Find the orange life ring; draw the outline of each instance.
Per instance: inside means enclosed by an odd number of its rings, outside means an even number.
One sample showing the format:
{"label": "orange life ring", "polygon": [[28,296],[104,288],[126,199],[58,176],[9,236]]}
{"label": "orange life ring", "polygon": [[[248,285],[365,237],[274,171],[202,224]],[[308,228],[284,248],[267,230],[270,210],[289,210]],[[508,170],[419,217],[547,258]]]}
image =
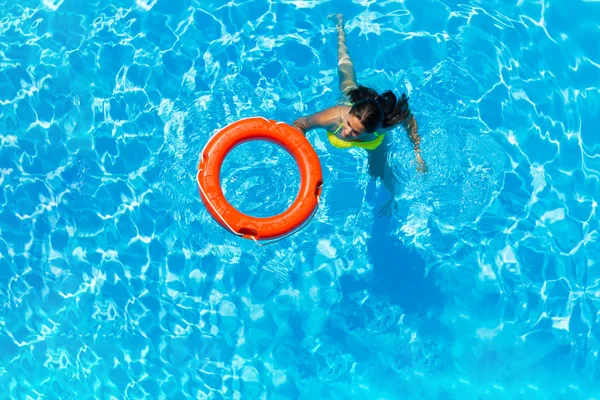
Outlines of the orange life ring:
{"label": "orange life ring", "polygon": [[[234,233],[245,238],[258,240],[279,238],[296,230],[312,216],[316,210],[321,192],[322,180],[322,172],[319,159],[311,145],[301,132],[287,124],[257,117],[236,121],[221,130],[211,138],[202,152],[198,168],[197,179],[202,201],[213,218],[224,227],[229,229]],[[252,140],[264,140],[281,146],[296,160],[300,174],[300,189],[295,200],[287,210],[278,215],[265,218],[251,217],[235,209],[225,198],[220,183],[220,170],[226,155],[236,146]]]}

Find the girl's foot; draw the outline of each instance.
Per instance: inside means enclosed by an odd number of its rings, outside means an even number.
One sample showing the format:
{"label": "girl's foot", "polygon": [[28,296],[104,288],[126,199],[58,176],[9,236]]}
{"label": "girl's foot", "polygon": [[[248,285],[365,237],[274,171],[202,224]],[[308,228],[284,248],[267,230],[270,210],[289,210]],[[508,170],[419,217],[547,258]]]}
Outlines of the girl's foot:
{"label": "girl's foot", "polygon": [[330,14],[328,17],[329,20],[333,22],[338,26],[341,26],[343,23],[343,15],[340,13],[333,13],[335,14]]}

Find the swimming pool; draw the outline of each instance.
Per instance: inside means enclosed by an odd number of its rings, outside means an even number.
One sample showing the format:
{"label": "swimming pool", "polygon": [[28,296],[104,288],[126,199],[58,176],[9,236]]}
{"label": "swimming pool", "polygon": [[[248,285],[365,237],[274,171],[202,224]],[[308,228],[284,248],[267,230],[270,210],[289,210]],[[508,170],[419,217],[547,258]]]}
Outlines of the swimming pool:
{"label": "swimming pool", "polygon": [[[597,39],[600,3],[589,1],[359,1],[138,1],[0,0],[0,376],[1,398],[209,399],[485,399],[591,399],[598,396],[600,277],[597,214],[600,140],[595,130],[600,120],[600,50]],[[338,102],[334,27],[325,17],[340,10],[345,14],[348,45],[361,83],[407,93],[419,124],[428,175],[416,173],[410,142],[401,129],[395,132],[391,159],[398,187],[391,212],[380,211],[387,198],[382,185],[369,179],[365,152],[328,147],[322,132],[308,135],[322,162],[325,183],[321,206],[312,224],[290,238],[264,248],[235,237],[216,225],[200,202],[194,176],[200,150],[213,133],[237,119],[258,115],[288,122]],[[228,199],[250,214],[269,215],[282,211],[292,199],[299,183],[292,159],[274,145],[255,143],[239,147],[225,160],[223,183]]]}

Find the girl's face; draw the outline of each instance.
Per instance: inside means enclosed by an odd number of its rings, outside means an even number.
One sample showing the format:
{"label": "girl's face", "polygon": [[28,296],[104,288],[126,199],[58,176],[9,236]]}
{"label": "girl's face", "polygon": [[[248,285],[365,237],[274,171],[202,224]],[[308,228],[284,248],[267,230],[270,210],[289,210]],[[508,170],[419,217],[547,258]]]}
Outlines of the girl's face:
{"label": "girl's face", "polygon": [[341,137],[346,140],[353,140],[363,138],[366,134],[365,129],[363,125],[358,118],[350,113],[348,113],[343,120],[343,127],[340,133]]}

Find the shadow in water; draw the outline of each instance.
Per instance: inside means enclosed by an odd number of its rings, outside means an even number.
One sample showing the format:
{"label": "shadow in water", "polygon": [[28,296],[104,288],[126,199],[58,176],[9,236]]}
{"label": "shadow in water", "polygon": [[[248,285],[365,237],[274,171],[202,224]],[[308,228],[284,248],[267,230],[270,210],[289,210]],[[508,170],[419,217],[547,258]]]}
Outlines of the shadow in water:
{"label": "shadow in water", "polygon": [[[368,289],[371,295],[387,297],[391,304],[399,305],[406,313],[413,313],[426,310],[438,306],[442,303],[442,296],[435,284],[432,275],[425,275],[426,264],[422,257],[415,251],[405,246],[400,239],[393,237],[388,234],[389,227],[393,217],[386,215],[382,216],[374,215],[374,224],[372,234],[367,245],[368,251],[373,267],[373,275],[371,281],[357,280],[349,275],[343,276],[340,281],[343,293],[348,294],[363,290]],[[376,208],[380,207],[378,200]]]}

